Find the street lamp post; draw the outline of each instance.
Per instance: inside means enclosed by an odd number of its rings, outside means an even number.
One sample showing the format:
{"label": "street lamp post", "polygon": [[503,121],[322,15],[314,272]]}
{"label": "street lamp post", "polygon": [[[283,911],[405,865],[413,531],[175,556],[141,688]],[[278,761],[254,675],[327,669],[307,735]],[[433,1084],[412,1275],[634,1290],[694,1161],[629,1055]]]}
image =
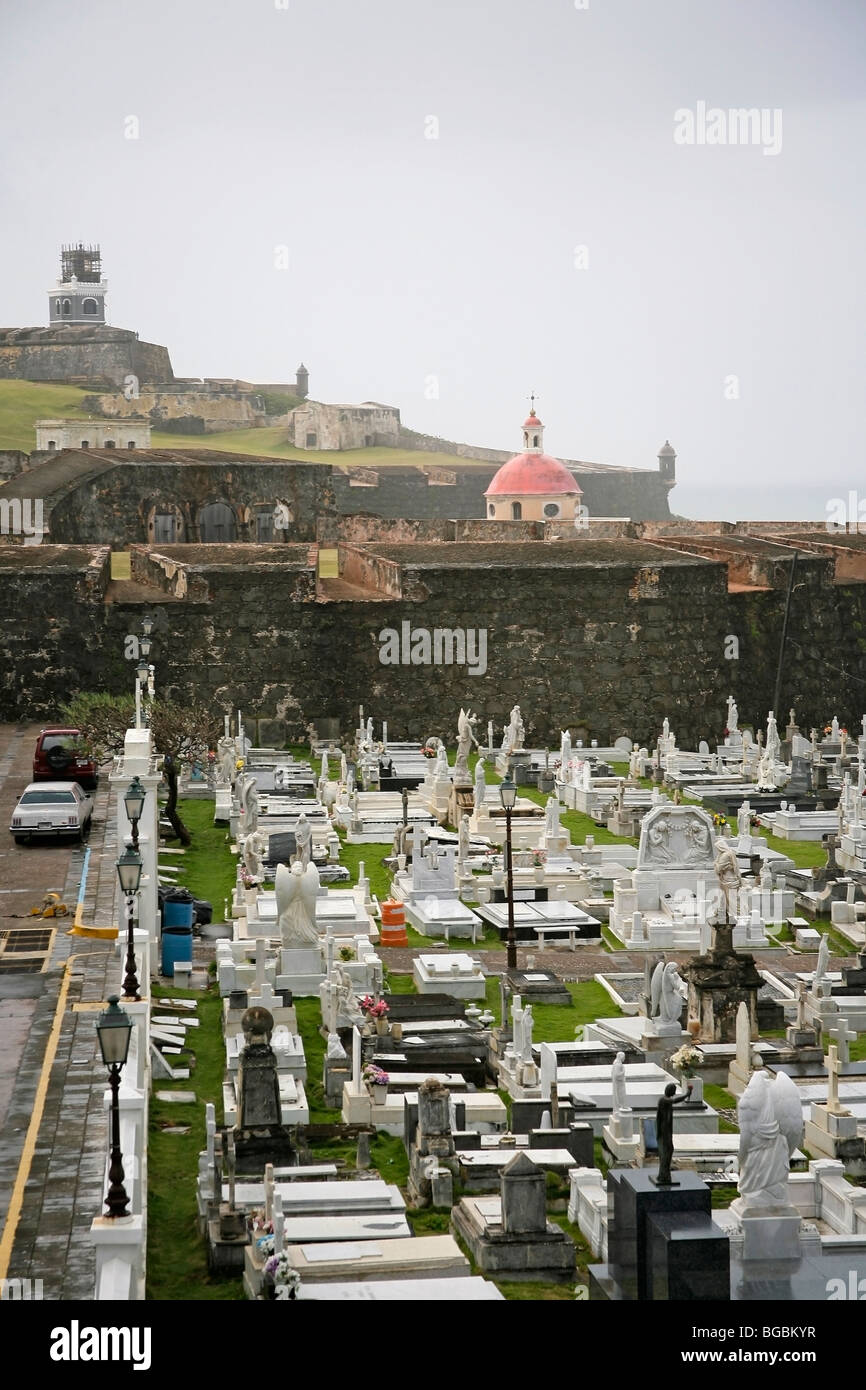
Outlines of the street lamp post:
{"label": "street lamp post", "polygon": [[138,775],[135,775],[123,799],[127,816],[131,826],[132,844],[134,849],[138,850],[138,825],[143,809],[147,793]]}
{"label": "street lamp post", "polygon": [[135,697],[135,710],[136,724],[135,726],[137,730],[142,727],[141,720],[141,697],[142,689],[148,680],[149,672],[149,664],[142,659],[137,663],[136,670]]}
{"label": "street lamp post", "polygon": [[500,796],[506,819],[506,885],[508,916],[507,941],[507,969],[514,972],[517,968],[517,956],[514,911],[512,856],[511,816],[516,802],[517,790],[509,772],[500,785]]}
{"label": "street lamp post", "polygon": [[139,983],[136,973],[136,964],[134,940],[134,897],[139,888],[142,870],[142,859],[137,849],[127,845],[116,865],[120,885],[126,901],[127,951],[125,966],[126,973],[123,984],[124,997],[136,1001],[140,1000]]}
{"label": "street lamp post", "polygon": [[108,1208],[108,1218],[127,1217],[129,1199],[124,1186],[124,1173],[120,1140],[119,1094],[120,1074],[127,1059],[133,1024],[127,1013],[119,1007],[118,996],[110,996],[108,1002],[108,1009],[99,1016],[96,1027],[102,1058],[109,1071],[109,1082],[111,1090],[109,1187],[105,1203]]}

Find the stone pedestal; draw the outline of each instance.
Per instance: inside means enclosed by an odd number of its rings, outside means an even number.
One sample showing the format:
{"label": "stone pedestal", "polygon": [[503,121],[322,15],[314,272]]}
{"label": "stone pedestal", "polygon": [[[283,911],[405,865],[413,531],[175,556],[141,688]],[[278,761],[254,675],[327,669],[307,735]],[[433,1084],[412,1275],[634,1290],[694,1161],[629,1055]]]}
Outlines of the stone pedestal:
{"label": "stone pedestal", "polygon": [[613,1113],[608,1123],[603,1126],[602,1134],[605,1145],[619,1163],[631,1163],[638,1158],[640,1151],[640,1137],[636,1127],[634,1112],[630,1107]]}
{"label": "stone pedestal", "polygon": [[798,1260],[800,1256],[800,1215],[794,1207],[788,1205],[758,1208],[746,1206],[743,1198],[739,1198],[731,1204],[730,1211],[737,1219],[742,1235],[742,1258],[744,1262]]}
{"label": "stone pedestal", "polygon": [[608,1229],[608,1263],[590,1266],[590,1298],[601,1300],[648,1301],[670,1299],[729,1300],[729,1242],[723,1231],[712,1222],[710,1189],[697,1175],[686,1170],[677,1171],[676,1186],[658,1188],[653,1181],[654,1173],[644,1169],[611,1169],[608,1174],[608,1201],[612,1216]]}
{"label": "stone pedestal", "polygon": [[732,944],[733,924],[721,924],[713,928],[712,948],[706,954],[696,956],[680,970],[689,987],[689,1015],[700,1020],[701,1026],[699,1041],[718,1043],[736,1041],[736,1018],[740,1004],[745,1003],[749,1012],[750,1036],[754,1039],[758,1038],[757,993],[763,982],[752,955],[735,951]]}
{"label": "stone pedestal", "polygon": [[810,1152],[834,1159],[853,1161],[863,1159],[866,1146],[863,1139],[858,1138],[857,1117],[840,1108],[835,1110],[826,1105],[815,1103],[810,1107],[810,1116],[805,1125],[804,1145]]}

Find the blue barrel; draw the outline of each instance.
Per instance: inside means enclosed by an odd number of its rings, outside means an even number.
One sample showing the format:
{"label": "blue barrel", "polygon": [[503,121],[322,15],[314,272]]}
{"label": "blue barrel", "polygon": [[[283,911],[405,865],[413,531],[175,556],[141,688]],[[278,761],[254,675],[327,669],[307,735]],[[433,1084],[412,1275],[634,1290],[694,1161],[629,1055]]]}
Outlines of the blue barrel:
{"label": "blue barrel", "polygon": [[168,926],[163,928],[161,959],[161,972],[163,976],[173,978],[175,963],[183,961],[192,963],[193,955],[193,934],[191,926]]}
{"label": "blue barrel", "polygon": [[195,918],[195,900],[190,892],[184,888],[176,888],[169,891],[165,896],[163,907],[163,928],[172,927],[192,928]]}

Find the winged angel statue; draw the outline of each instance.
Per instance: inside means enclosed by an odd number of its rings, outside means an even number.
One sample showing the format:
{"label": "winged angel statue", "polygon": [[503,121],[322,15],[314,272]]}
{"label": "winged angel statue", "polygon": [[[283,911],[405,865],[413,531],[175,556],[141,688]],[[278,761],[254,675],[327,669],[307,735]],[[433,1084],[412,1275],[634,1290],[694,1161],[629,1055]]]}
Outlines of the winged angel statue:
{"label": "winged angel statue", "polygon": [[279,930],[283,947],[300,949],[319,945],[319,938],[315,917],[315,905],[320,882],[318,870],[313,862],[308,863],[305,869],[297,860],[290,870],[284,863],[277,866],[275,881],[275,890]]}
{"label": "winged angel statue", "polygon": [[790,1157],[803,1138],[804,1127],[801,1100],[796,1085],[787,1074],[777,1073],[772,1080],[767,1070],[758,1070],[753,1075],[739,1101],[738,1116],[740,1131],[739,1159],[740,1171],[738,1186],[744,1208],[764,1208],[789,1205],[788,1184]]}

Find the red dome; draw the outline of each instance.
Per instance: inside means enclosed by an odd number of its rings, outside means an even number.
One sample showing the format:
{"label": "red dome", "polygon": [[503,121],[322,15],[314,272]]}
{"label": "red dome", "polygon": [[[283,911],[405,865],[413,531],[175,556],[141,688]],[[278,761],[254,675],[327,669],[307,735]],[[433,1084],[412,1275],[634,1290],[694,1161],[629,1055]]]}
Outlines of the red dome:
{"label": "red dome", "polygon": [[538,418],[533,411],[528,418],[524,422],[522,429],[542,427],[542,422]]}
{"label": "red dome", "polygon": [[563,464],[551,456],[541,453],[522,453],[510,459],[496,473],[484,495],[489,496],[505,495],[570,494],[581,495],[581,489],[575,478]]}

